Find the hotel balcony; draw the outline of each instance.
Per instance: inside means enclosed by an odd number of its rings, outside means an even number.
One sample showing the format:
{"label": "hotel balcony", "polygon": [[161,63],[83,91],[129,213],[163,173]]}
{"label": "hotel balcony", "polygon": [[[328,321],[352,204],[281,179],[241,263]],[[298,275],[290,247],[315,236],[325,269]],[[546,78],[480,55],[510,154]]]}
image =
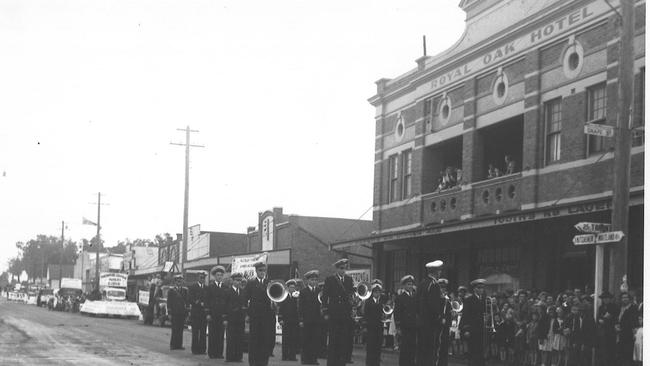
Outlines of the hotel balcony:
{"label": "hotel balcony", "polygon": [[516,173],[479,182],[474,183],[472,187],[474,202],[474,216],[481,216],[491,214],[497,214],[509,211],[519,210],[521,207],[522,185],[522,178],[521,173]]}

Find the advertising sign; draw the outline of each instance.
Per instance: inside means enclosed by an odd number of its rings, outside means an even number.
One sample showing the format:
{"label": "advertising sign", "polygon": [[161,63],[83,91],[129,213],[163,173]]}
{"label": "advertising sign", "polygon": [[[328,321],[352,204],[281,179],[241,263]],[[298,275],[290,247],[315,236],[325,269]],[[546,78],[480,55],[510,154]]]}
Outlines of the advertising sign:
{"label": "advertising sign", "polygon": [[127,281],[128,275],[120,273],[100,273],[100,287],[108,287],[127,288]]}
{"label": "advertising sign", "polygon": [[267,263],[268,253],[263,253],[261,254],[250,255],[244,256],[239,256],[233,257],[232,262],[232,272],[238,272],[243,274],[245,278],[249,279],[250,278],[255,277],[255,272],[254,263],[260,262]]}
{"label": "advertising sign", "polygon": [[148,305],[149,303],[150,296],[149,291],[143,290],[139,290],[138,295],[138,303],[144,305]]}
{"label": "advertising sign", "polygon": [[370,269],[359,269],[357,270],[350,270],[346,271],[346,274],[352,277],[354,285],[355,286],[359,284],[361,281],[370,282]]}
{"label": "advertising sign", "polygon": [[82,281],[81,279],[69,278],[62,278],[61,280],[61,284],[60,288],[77,289],[81,290],[82,288]]}

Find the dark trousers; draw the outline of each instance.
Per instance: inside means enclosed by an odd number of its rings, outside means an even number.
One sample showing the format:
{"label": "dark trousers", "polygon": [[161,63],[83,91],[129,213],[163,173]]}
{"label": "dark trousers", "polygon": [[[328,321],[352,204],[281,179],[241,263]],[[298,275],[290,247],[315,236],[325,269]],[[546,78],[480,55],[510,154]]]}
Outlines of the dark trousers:
{"label": "dark trousers", "polygon": [[183,338],[184,320],[184,316],[181,314],[177,315],[172,315],[171,322],[171,330],[170,349],[179,349],[183,347]]}
{"label": "dark trousers", "polygon": [[347,343],[349,339],[348,335],[349,325],[348,319],[341,320],[337,319],[338,320],[330,320],[329,325],[329,342],[327,352],[327,366],[342,366],[346,365],[348,358],[347,351],[348,347]]}
{"label": "dark trousers", "polygon": [[301,336],[302,340],[302,346],[301,363],[312,363],[316,362],[319,354],[321,350],[321,328],[320,323],[304,323]]}
{"label": "dark trousers", "polygon": [[275,317],[269,319],[270,317],[259,316],[257,317],[251,317],[250,320],[249,349],[248,350],[249,366],[267,366],[270,354],[269,350],[271,346],[269,344],[273,345],[275,343],[275,339],[270,337],[271,333],[269,327],[273,324],[273,334],[274,332],[274,323]]}
{"label": "dark trousers", "polygon": [[417,328],[407,328],[405,327],[401,329],[400,345],[399,366],[415,366],[416,352],[416,340]]}
{"label": "dark trousers", "polygon": [[347,328],[345,336],[346,336],[346,340],[344,346],[344,356],[346,357],[346,361],[351,362],[352,360],[353,347],[354,339],[354,331],[355,323],[353,319],[350,319],[348,323],[348,328]]}
{"label": "dark trousers", "polygon": [[148,306],[145,309],[144,320],[144,324],[151,325],[153,324],[154,312],[154,308],[153,304]]}
{"label": "dark trousers", "polygon": [[383,326],[376,326],[374,327],[368,327],[366,337],[366,366],[380,366],[381,351],[381,347],[383,342]]}
{"label": "dark trousers", "polygon": [[227,327],[226,334],[227,338],[226,347],[226,361],[238,361],[242,360],[243,356],[243,346],[245,331],[245,325],[244,321],[238,322],[229,321]]}
{"label": "dark trousers", "polygon": [[440,337],[439,344],[438,357],[438,361],[437,366],[448,366],[449,339],[449,327],[443,327]]}
{"label": "dark trousers", "polygon": [[615,360],[616,352],[616,340],[614,336],[600,336],[598,342],[598,346],[596,349],[596,356],[597,364],[603,366],[616,364]]}
{"label": "dark trousers", "polygon": [[276,321],[277,319],[275,315],[269,321],[270,323],[267,329],[268,329],[269,333],[268,335],[270,342],[267,344],[269,356],[273,356],[273,352],[275,347],[276,331]]}
{"label": "dark trousers", "polygon": [[208,354],[210,358],[223,358],[224,340],[224,329],[223,322],[221,317],[217,317],[216,321],[214,318],[210,321],[208,325],[209,329],[208,350]]}
{"label": "dark trousers", "polygon": [[471,331],[469,339],[467,341],[468,347],[469,359],[468,366],[484,366],[485,364],[483,337],[482,331],[476,330],[478,331]]}
{"label": "dark trousers", "polygon": [[298,324],[294,323],[284,322],[282,329],[282,360],[291,360],[295,359],[300,347],[300,329]]}
{"label": "dark trousers", "polygon": [[438,355],[440,336],[440,327],[426,324],[419,328],[417,344],[417,366],[426,366],[435,365]]}
{"label": "dark trousers", "polygon": [[327,359],[328,351],[329,326],[329,322],[323,322],[321,323],[320,334],[320,338],[318,358]]}
{"label": "dark trousers", "polygon": [[207,323],[205,319],[198,316],[192,317],[192,339],[191,350],[193,354],[202,354],[206,352],[206,331]]}

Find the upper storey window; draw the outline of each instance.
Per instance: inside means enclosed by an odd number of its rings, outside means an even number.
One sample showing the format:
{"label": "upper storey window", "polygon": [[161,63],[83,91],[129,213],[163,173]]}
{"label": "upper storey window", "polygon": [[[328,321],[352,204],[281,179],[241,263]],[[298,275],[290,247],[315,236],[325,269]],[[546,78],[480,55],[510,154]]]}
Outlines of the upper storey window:
{"label": "upper storey window", "polygon": [[[602,83],[591,87],[587,89],[587,122],[589,123],[606,124],[606,104],[607,100],[606,89],[606,84]],[[600,152],[604,150],[604,139],[602,136],[588,135],[587,148],[588,155]]]}
{"label": "upper storey window", "polygon": [[561,107],[563,99],[559,98],[550,101],[545,104],[546,139],[546,163],[549,164],[560,160],[561,150],[561,140],[562,118]]}
{"label": "upper storey window", "polygon": [[398,183],[399,179],[398,170],[398,155],[396,154],[389,157],[389,201],[391,202],[399,200],[399,196]]}

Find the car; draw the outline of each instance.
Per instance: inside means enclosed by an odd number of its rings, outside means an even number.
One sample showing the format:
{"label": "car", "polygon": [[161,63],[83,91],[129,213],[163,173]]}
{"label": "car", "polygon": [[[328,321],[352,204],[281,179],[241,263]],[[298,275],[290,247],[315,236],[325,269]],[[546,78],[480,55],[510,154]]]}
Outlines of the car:
{"label": "car", "polygon": [[47,288],[45,289],[41,289],[38,294],[37,303],[36,305],[40,307],[47,306],[49,299],[54,297],[54,290],[52,289]]}

